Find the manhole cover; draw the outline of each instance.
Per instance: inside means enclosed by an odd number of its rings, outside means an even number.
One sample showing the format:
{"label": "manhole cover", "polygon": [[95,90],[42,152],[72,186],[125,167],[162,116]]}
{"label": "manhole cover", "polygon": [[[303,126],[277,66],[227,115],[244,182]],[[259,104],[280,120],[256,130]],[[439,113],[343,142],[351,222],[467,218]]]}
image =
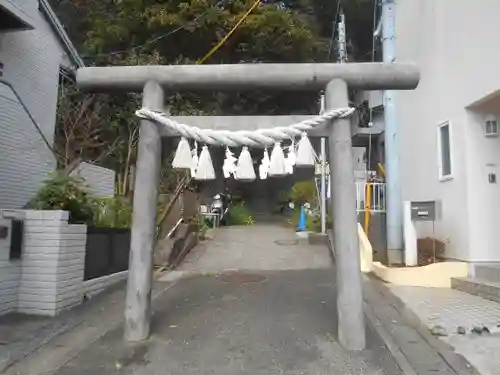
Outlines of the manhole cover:
{"label": "manhole cover", "polygon": [[219,279],[224,282],[243,283],[252,283],[264,281],[266,278],[264,275],[250,274],[234,272],[230,273],[227,273],[219,275]]}
{"label": "manhole cover", "polygon": [[280,246],[293,246],[298,244],[300,242],[296,239],[292,239],[288,240],[275,240],[274,243]]}

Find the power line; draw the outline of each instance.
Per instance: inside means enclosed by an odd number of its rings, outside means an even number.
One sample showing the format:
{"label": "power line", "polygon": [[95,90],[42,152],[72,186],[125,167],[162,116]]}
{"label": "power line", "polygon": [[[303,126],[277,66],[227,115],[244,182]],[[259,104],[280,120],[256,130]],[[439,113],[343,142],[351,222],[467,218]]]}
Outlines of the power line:
{"label": "power line", "polygon": [[[82,56],[86,59],[100,57],[116,55],[141,49],[147,46],[155,43],[160,40],[164,39],[182,30],[187,26],[197,21],[201,18],[207,14],[210,9],[207,9],[193,19],[185,23],[166,33],[153,38],[143,43],[126,49],[118,50],[92,55]],[[213,7],[218,7],[227,0],[219,0]]]}
{"label": "power line", "polygon": [[218,44],[213,47],[203,58],[198,61],[198,64],[202,64],[214,54],[229,38],[245,20],[256,7],[260,4],[261,0],[256,0],[253,4],[234,26],[218,43]]}

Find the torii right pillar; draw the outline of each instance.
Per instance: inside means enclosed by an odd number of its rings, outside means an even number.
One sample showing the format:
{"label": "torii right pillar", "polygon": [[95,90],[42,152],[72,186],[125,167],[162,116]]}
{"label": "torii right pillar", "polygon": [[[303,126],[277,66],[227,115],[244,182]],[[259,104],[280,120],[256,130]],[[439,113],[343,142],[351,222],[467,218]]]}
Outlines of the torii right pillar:
{"label": "torii right pillar", "polygon": [[[352,350],[364,350],[366,342],[363,305],[362,282],[360,268],[360,257],[357,227],[355,182],[351,137],[351,118],[340,118],[333,120],[329,127],[329,161],[331,181],[331,213],[342,212],[342,217],[333,217],[333,245],[335,257],[336,272],[338,329],[338,338],[340,343],[344,348]],[[344,80],[336,79],[328,82],[325,93],[325,104],[326,110],[349,107],[348,96],[348,85]]]}

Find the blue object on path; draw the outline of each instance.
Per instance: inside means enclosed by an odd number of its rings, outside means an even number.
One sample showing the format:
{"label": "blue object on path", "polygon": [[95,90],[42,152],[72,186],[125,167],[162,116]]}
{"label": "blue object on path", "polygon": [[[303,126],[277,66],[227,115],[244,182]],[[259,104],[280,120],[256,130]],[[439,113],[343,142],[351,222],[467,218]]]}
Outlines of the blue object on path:
{"label": "blue object on path", "polygon": [[296,232],[305,231],[306,229],[306,217],[304,208],[304,204],[300,206],[300,211],[298,225],[296,231]]}

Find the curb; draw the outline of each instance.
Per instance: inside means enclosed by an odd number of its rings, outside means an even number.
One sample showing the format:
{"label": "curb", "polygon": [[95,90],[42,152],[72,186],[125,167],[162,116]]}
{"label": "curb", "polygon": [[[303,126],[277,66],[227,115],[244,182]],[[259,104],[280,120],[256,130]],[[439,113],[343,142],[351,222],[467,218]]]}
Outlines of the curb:
{"label": "curb", "polygon": [[[455,352],[451,346],[439,339],[433,336],[425,325],[415,313],[409,308],[408,308],[400,298],[392,293],[384,284],[374,276],[370,274],[366,276],[367,281],[380,292],[408,323],[410,327],[414,328],[426,343],[431,346],[454,372],[458,375],[480,375],[476,368],[471,365],[463,356]],[[392,338],[382,325],[376,316],[375,317],[375,322],[372,322],[392,354],[405,375],[416,375],[417,373],[412,367],[406,357],[399,349],[392,340]],[[372,310],[366,314],[371,321],[370,314],[374,315]],[[407,365],[412,369],[407,370]],[[396,349],[393,353],[393,349],[395,345]]]}
{"label": "curb", "polygon": [[365,302],[363,302],[365,315],[381,338],[404,375],[419,375],[416,371],[411,365],[406,357],[393,340],[391,336],[385,329],[380,321],[370,306]]}

